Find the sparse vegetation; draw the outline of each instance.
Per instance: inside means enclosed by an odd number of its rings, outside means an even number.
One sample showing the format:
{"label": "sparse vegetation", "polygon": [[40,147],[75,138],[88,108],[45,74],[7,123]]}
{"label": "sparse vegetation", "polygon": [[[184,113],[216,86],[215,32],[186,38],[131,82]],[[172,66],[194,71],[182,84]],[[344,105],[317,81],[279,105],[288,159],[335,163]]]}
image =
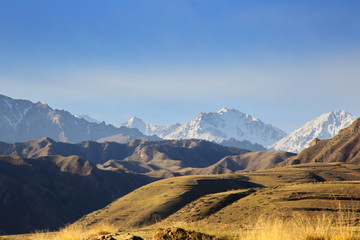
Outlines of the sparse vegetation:
{"label": "sparse vegetation", "polygon": [[30,240],[95,240],[100,235],[104,235],[117,232],[116,226],[111,224],[105,223],[100,223],[102,224],[95,225],[88,228],[80,225],[70,225],[61,229],[57,232],[38,232],[34,234],[30,237]]}

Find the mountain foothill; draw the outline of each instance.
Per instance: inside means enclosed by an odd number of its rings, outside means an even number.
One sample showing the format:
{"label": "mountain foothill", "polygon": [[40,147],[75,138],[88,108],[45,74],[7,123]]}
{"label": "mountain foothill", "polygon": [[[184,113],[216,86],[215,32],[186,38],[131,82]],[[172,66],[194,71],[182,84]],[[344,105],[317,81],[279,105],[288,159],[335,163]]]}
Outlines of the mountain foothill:
{"label": "mountain foothill", "polygon": [[[324,114],[308,122],[289,134],[257,118],[234,109],[222,108],[217,112],[201,113],[189,122],[163,126],[151,124],[135,117],[118,127],[95,120],[86,115],[74,115],[66,111],[53,109],[45,104],[13,99],[0,94],[0,213],[0,234],[16,234],[29,233],[41,229],[55,230],[70,223],[90,226],[107,222],[129,229],[152,225],[160,222],[166,224],[180,220],[207,224],[230,223],[235,221],[244,225],[249,219],[244,216],[260,216],[262,212],[283,213],[298,211],[311,215],[319,210],[334,211],[330,205],[318,205],[325,199],[335,202],[332,197],[336,195],[345,205],[350,198],[346,193],[360,187],[355,183],[360,180],[360,120],[345,111],[335,111]],[[352,192],[352,204],[359,204],[360,197]],[[326,194],[325,186],[333,188],[332,196]]]}

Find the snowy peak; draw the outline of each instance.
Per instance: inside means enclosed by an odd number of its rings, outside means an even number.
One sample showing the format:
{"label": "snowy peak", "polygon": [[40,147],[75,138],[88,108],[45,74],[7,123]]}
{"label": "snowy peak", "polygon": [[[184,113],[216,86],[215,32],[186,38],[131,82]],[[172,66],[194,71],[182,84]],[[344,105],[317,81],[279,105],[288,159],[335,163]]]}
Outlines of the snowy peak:
{"label": "snowy peak", "polygon": [[231,110],[233,109],[229,109],[225,107],[221,108],[217,113],[222,114],[222,113],[226,113],[230,110]]}
{"label": "snowy peak", "polygon": [[195,117],[195,118],[184,124],[173,132],[166,136],[165,139],[187,139],[194,138],[217,142],[219,143],[227,139],[233,138],[239,141],[247,140],[253,143],[257,143],[265,146],[269,146],[286,135],[286,133],[279,129],[264,123],[257,118],[248,114],[239,111],[235,109],[229,109],[225,107],[216,112],[202,113]]}
{"label": "snowy peak", "polygon": [[357,119],[356,117],[346,111],[342,110],[340,111],[334,111],[323,114],[316,118],[304,124],[294,131],[288,135],[271,146],[271,149],[279,150],[283,150],[297,153],[308,147],[314,138],[324,139],[328,139],[335,136],[340,130],[348,126]]}
{"label": "snowy peak", "polygon": [[143,133],[144,135],[147,130],[148,124],[141,119],[136,117],[133,117],[128,120],[128,121],[123,124],[122,125],[129,128],[135,128],[139,129],[139,131]]}
{"label": "snowy peak", "polygon": [[75,114],[74,116],[79,119],[83,119],[91,123],[99,123],[97,124],[101,123],[101,122],[93,118],[86,114]]}
{"label": "snowy peak", "polygon": [[126,122],[121,125],[130,128],[136,128],[142,133],[145,135],[149,136],[156,135],[162,138],[172,132],[181,125],[178,123],[172,125],[166,126],[157,125],[151,124],[142,120],[142,119],[136,117],[132,117]]}

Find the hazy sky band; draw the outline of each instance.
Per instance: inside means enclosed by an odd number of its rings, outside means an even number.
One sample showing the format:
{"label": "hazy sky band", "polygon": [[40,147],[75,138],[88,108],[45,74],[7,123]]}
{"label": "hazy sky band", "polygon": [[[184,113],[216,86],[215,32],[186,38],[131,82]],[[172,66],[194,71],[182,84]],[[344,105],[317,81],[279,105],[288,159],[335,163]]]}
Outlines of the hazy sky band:
{"label": "hazy sky band", "polygon": [[167,123],[188,120],[201,111],[216,111],[223,106],[232,107],[256,116],[287,131],[310,119],[327,111],[345,109],[358,116],[360,112],[356,103],[359,102],[359,64],[360,22],[358,1],[136,1],[9,1],[0,1],[0,81],[3,94],[13,97],[45,102],[57,108],[67,109],[75,113],[83,112],[113,123],[118,123],[133,115],[158,123]]}

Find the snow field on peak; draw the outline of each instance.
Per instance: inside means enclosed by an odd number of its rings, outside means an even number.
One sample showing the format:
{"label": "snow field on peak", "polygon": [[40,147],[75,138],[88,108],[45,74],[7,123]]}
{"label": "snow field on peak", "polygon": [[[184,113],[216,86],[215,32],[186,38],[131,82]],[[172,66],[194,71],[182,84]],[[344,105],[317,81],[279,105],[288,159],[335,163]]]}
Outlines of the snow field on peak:
{"label": "snow field on peak", "polygon": [[202,113],[200,114],[190,121],[184,124],[165,137],[165,139],[183,139],[194,138],[217,142],[219,143],[225,140],[232,138],[240,141],[247,140],[253,143],[257,143],[262,145],[267,146],[272,144],[286,135],[286,133],[279,129],[264,123],[257,118],[248,114],[243,113],[237,110],[233,109],[222,108],[218,112]]}
{"label": "snow field on peak", "polygon": [[333,137],[342,129],[348,126],[357,119],[357,118],[346,111],[343,110],[339,111],[334,111],[323,114],[316,118],[304,124],[298,128],[288,135],[281,139],[270,147],[270,149],[279,150],[283,150],[291,152],[298,153],[304,149],[308,147],[314,138],[327,139]]}

